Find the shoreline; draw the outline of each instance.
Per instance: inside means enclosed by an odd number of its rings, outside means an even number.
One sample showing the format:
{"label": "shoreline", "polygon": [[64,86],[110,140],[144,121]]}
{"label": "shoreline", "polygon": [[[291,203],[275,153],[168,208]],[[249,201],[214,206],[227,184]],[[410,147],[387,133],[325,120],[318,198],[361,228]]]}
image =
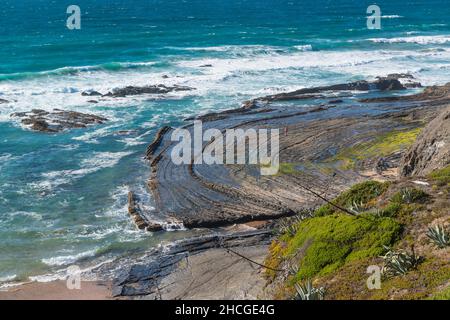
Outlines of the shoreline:
{"label": "shoreline", "polygon": [[[398,130],[414,130],[420,127],[418,120],[430,119],[441,104],[449,102],[447,97],[433,96],[430,87],[415,95],[373,98],[362,100],[356,95],[352,95],[359,103],[358,108],[363,108],[362,103],[383,103],[388,110],[379,114],[364,117],[358,116],[353,119],[351,114],[339,119],[339,113],[335,114],[337,106],[347,109],[352,107],[349,103],[343,105],[335,95],[322,96],[322,91],[355,89],[351,83],[349,87],[335,86],[316,88],[266,97],[267,103],[260,104],[264,98],[252,100],[243,107],[222,112],[198,116],[199,119],[226,127],[232,115],[235,127],[239,127],[239,117],[254,117],[251,122],[257,126],[258,122],[280,124],[279,119],[283,119],[289,122],[289,139],[282,141],[282,148],[289,149],[293,145],[297,146],[289,153],[288,161],[296,163],[295,154],[312,154],[311,158],[304,157],[298,160],[306,162],[321,159],[321,152],[330,147],[330,143],[336,142],[346,137],[338,134],[346,127],[364,132],[370,126],[377,124],[375,132],[367,131],[367,135],[362,135],[358,141],[375,138],[386,132]],[[216,268],[220,269],[221,260],[229,255],[225,247],[216,244],[205,248],[201,242],[193,244],[191,249],[187,248],[176,250],[174,254],[186,254],[191,263],[188,268],[191,276],[186,276],[185,266],[181,268],[182,260],[176,260],[175,267],[160,269],[167,273],[160,274],[157,282],[148,284],[147,288],[139,294],[114,294],[114,290],[119,284],[98,281],[84,282],[81,290],[67,290],[64,280],[45,283],[34,282],[20,285],[0,292],[0,299],[111,299],[115,296],[154,298],[174,299],[180,296],[184,298],[207,298],[201,286],[189,294],[185,293],[194,283]],[[264,214],[264,210],[254,217],[249,210],[260,210],[268,203],[281,203],[270,207],[273,212],[287,208],[292,212],[316,206],[319,202],[299,188],[289,174],[292,168],[288,168],[287,175],[275,176],[272,181],[265,181],[277,186],[274,199],[274,190],[255,189],[255,182],[251,175],[241,178],[239,169],[231,168],[232,179],[240,178],[239,182],[252,196],[245,195],[244,191],[237,193],[228,187],[217,183],[203,182],[201,187],[238,199],[242,198],[245,205],[240,212],[248,215],[240,218],[236,216],[228,223],[221,218],[221,223],[229,226],[238,221],[250,221],[242,225],[259,226],[255,220],[272,221],[263,217],[283,217],[283,214]],[[254,266],[237,258],[227,269],[234,270],[236,264],[245,272],[223,275],[223,281],[234,282],[236,292],[223,294],[218,291],[211,294],[214,299],[238,297],[255,299],[261,296],[264,281],[260,278],[263,268]],[[359,168],[346,169],[333,167],[341,176],[329,178],[329,174],[315,167],[305,168],[313,177],[306,177],[305,183],[317,182],[326,183],[333,183],[333,189],[327,191],[327,196],[331,197],[354,183],[369,179],[363,173],[377,165],[370,161]],[[164,126],[147,150],[146,157],[150,160],[151,176],[149,188],[159,200],[159,204],[163,203],[158,193],[158,165],[169,148],[165,139],[169,130]],[[264,117],[272,112],[271,103],[289,100],[298,100],[311,99],[311,94],[321,94],[316,99],[328,100],[328,105],[320,105],[314,109],[299,112],[291,109],[281,116]],[[263,262],[269,246],[251,242],[240,246],[241,251]],[[172,280],[184,282],[170,292],[159,292],[159,286]],[[394,170],[391,163],[388,167],[380,172],[371,170],[371,177],[382,178],[385,171],[387,181]],[[246,296],[245,281],[249,279],[249,275],[259,278],[253,285],[257,290]],[[307,145],[297,143],[305,140],[304,131],[311,137],[319,133],[325,135],[321,139],[309,141]],[[397,109],[389,110],[387,106],[399,101],[407,103],[405,110]],[[202,224],[186,223],[191,227],[201,226],[211,227],[215,224],[207,221]],[[138,217],[148,225],[153,225],[144,212]],[[216,207],[204,207],[209,210],[208,217],[214,219]],[[210,284],[209,288],[218,286],[212,278],[203,279]],[[155,260],[163,261],[169,256],[162,254],[157,254]],[[398,162],[397,156],[386,160],[394,164]],[[185,171],[189,177],[194,171],[192,166]],[[289,188],[301,194],[293,198]],[[340,144],[339,149],[349,148],[349,144]],[[146,273],[155,266],[143,266]],[[130,270],[124,270],[125,275],[132,275],[132,266]],[[324,118],[323,112],[331,115],[330,119]],[[367,89],[366,83],[362,83],[361,90]],[[202,263],[208,265],[206,269],[201,268]],[[180,196],[184,193],[176,186]],[[224,210],[223,201],[219,209]],[[163,171],[164,176],[172,177]],[[177,203],[183,199],[177,198]]]}

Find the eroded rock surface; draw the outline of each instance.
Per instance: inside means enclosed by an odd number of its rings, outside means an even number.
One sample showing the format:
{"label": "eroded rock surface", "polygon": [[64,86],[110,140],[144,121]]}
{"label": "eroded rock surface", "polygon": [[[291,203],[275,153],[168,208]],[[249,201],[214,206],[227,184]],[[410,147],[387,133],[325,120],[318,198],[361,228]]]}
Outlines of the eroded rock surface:
{"label": "eroded rock surface", "polygon": [[169,247],[158,249],[145,257],[144,262],[130,266],[119,275],[113,282],[112,296],[138,297],[148,299],[256,299],[261,292],[265,282],[262,275],[262,267],[252,263],[226,250],[229,248],[259,263],[264,261],[271,235],[270,231],[264,230],[262,231],[253,231],[230,234],[219,234],[203,236],[179,241]]}
{"label": "eroded rock surface", "polygon": [[422,176],[426,175],[435,170],[440,169],[450,164],[450,106],[448,106],[433,120],[425,127],[413,145],[404,156],[400,168],[400,174],[403,176],[412,176],[417,175]]}
{"label": "eroded rock surface", "polygon": [[[171,152],[176,144],[169,139],[174,129],[166,127],[162,129],[147,150],[147,157],[150,161],[151,173],[148,185],[153,195],[157,212],[162,218],[176,218],[188,228],[204,227],[209,228],[257,220],[274,219],[295,214],[303,209],[318,206],[324,202],[311,192],[312,190],[331,198],[355,183],[370,179],[394,179],[402,155],[408,146],[400,144],[390,151],[389,147],[371,155],[361,151],[367,143],[380,144],[379,137],[391,134],[394,138],[398,132],[414,132],[425,123],[431,120],[446,98],[438,92],[446,92],[445,86],[428,88],[422,93],[404,96],[379,104],[370,102],[360,103],[367,88],[371,89],[374,84],[364,81],[347,84],[298,90],[294,92],[254,99],[245,103],[241,108],[208,114],[197,117],[203,121],[203,131],[213,128],[225,133],[226,129],[280,129],[280,172],[273,176],[261,176],[259,165],[215,165],[197,164],[175,165],[171,160]],[[305,107],[303,100],[296,104],[298,96],[306,95],[319,106]],[[347,93],[340,104],[329,105],[330,97],[341,97],[342,90],[357,91]],[[189,131],[193,130],[192,123],[183,127]],[[393,75],[389,83],[396,86],[396,80]],[[320,92],[320,97],[310,98],[315,92]],[[387,98],[392,98],[390,93],[386,92]],[[203,148],[212,142],[204,142]],[[376,82],[381,86],[385,82]],[[426,96],[426,101],[420,98]]]}
{"label": "eroded rock surface", "polygon": [[23,112],[13,113],[11,117],[21,118],[21,123],[32,130],[37,131],[51,133],[59,132],[65,130],[79,128],[85,128],[90,125],[101,124],[107,121],[106,118],[94,115],[71,111],[55,109],[52,112],[39,109],[34,109],[28,112]]}

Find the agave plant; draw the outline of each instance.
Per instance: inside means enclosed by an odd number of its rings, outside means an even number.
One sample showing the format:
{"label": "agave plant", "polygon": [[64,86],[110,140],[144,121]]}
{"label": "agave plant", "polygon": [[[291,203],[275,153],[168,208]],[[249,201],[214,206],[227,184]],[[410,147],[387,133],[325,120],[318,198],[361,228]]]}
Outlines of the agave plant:
{"label": "agave plant", "polygon": [[279,223],[278,228],[276,231],[276,233],[280,235],[287,234],[290,236],[294,236],[295,235],[297,230],[297,226],[296,223],[292,223],[288,220],[281,220]]}
{"label": "agave plant", "polygon": [[394,195],[393,200],[399,202],[405,203],[408,204],[413,203],[419,201],[428,197],[426,193],[421,190],[413,188],[403,188],[397,193],[399,194]]}
{"label": "agave plant", "polygon": [[369,209],[369,213],[378,218],[380,218],[384,217],[385,213],[384,210],[378,208],[374,208],[370,210]]}
{"label": "agave plant", "polygon": [[310,218],[314,217],[314,209],[304,209],[296,214],[293,218],[296,222],[300,222]]}
{"label": "agave plant", "polygon": [[440,248],[444,248],[450,245],[450,238],[449,234],[442,225],[437,225],[433,228],[434,227],[429,227],[426,235]]}
{"label": "agave plant", "polygon": [[361,213],[365,210],[365,205],[361,202],[359,202],[353,201],[352,206],[351,204],[348,208],[348,210],[357,215]]}
{"label": "agave plant", "polygon": [[382,273],[384,277],[388,278],[393,277],[399,275],[405,275],[409,271],[416,268],[420,262],[422,258],[415,254],[414,250],[410,253],[402,250],[394,251],[387,247],[384,247],[389,251],[382,257],[384,260],[384,265],[382,269]]}
{"label": "agave plant", "polygon": [[323,287],[317,288],[314,287],[310,279],[308,279],[305,283],[301,284],[297,283],[295,284],[295,288],[297,293],[295,297],[295,300],[323,300],[325,295],[325,290]]}
{"label": "agave plant", "polygon": [[277,233],[281,235],[283,234],[287,234],[291,236],[293,236],[297,233],[299,223],[305,220],[314,216],[314,210],[310,210],[306,209],[308,210],[303,210],[295,215],[291,217],[284,219],[279,222]]}

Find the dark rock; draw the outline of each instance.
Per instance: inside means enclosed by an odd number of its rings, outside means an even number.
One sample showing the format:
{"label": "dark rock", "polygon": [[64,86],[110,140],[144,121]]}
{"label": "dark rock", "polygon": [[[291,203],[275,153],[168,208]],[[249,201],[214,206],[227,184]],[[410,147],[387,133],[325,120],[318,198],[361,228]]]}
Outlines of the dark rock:
{"label": "dark rock", "polygon": [[175,86],[156,85],[152,86],[142,86],[144,87],[128,86],[124,88],[116,89],[103,96],[118,97],[124,97],[132,95],[153,94],[166,94],[171,92],[184,91],[188,91],[193,90],[193,88],[182,86],[175,85]]}
{"label": "dark rock", "polygon": [[101,96],[103,95],[99,92],[94,90],[90,90],[82,92],[82,96]]}
{"label": "dark rock", "polygon": [[80,128],[84,128],[90,125],[103,123],[108,120],[102,117],[71,111],[66,111],[58,109],[55,109],[51,112],[39,109],[34,109],[28,112],[14,113],[10,116],[14,117],[21,118],[21,123],[26,126],[35,131],[46,132],[51,133],[58,132],[69,129]]}
{"label": "dark rock", "polygon": [[385,77],[378,77],[376,81],[370,82],[364,80],[348,83],[308,88],[298,90],[291,92],[278,94],[267,96],[257,100],[270,101],[274,101],[295,100],[306,99],[325,98],[321,93],[336,91],[367,91],[374,89],[385,91],[390,90],[403,90],[407,88],[396,78],[396,75],[392,75]]}
{"label": "dark rock", "polygon": [[4,99],[0,99],[0,104],[9,103],[9,101]]}
{"label": "dark rock", "polygon": [[388,74],[386,77],[388,78],[400,80],[398,79],[415,79],[413,75],[406,73],[391,73],[393,74]]}
{"label": "dark rock", "polygon": [[375,85],[377,89],[383,91],[400,90],[404,90],[406,89],[398,79],[388,78],[389,77],[381,78],[379,77],[377,81],[374,82]]}
{"label": "dark rock", "polygon": [[130,191],[128,194],[128,210],[130,215],[133,219],[138,229],[143,230],[154,232],[163,230],[163,227],[159,224],[146,221],[141,213],[141,210],[137,202],[137,197]]}
{"label": "dark rock", "polygon": [[427,101],[428,106],[433,106],[445,104],[450,102],[450,83],[440,86],[431,86],[427,87],[421,92],[417,94],[409,95],[398,96],[380,97],[364,99],[359,100],[360,102],[367,103],[395,102],[400,101],[417,101],[415,102]]}
{"label": "dark rock", "polygon": [[147,148],[146,155],[146,159],[151,159],[153,156],[154,151],[158,148],[165,134],[171,130],[171,127],[167,126],[165,126],[160,129],[157,132],[153,141]]}
{"label": "dark rock", "polygon": [[424,176],[435,170],[440,169],[450,164],[450,105],[438,116],[429,123],[418,136],[416,141],[404,156],[401,163],[399,172],[401,176]]}
{"label": "dark rock", "polygon": [[99,102],[96,100],[88,100],[89,103],[92,103],[97,104]]}
{"label": "dark rock", "polygon": [[329,104],[339,104],[345,102],[341,99],[337,99],[335,100],[331,100],[330,99]]}
{"label": "dark rock", "polygon": [[209,68],[214,66],[211,64],[205,64],[200,66],[202,68]]}
{"label": "dark rock", "polygon": [[155,232],[162,231],[163,229],[163,228],[160,224],[156,223],[148,223],[146,228],[144,229],[147,231],[151,232]]}

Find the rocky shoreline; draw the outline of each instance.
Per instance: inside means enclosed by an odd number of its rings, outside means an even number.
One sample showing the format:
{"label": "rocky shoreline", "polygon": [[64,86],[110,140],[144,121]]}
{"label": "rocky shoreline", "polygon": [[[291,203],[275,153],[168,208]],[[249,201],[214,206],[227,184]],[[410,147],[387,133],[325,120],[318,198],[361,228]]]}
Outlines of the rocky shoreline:
{"label": "rocky shoreline", "polygon": [[[151,168],[149,188],[156,200],[157,208],[169,217],[183,223],[187,228],[213,228],[257,220],[271,220],[297,214],[303,210],[316,208],[324,202],[312,193],[311,188],[329,200],[358,182],[374,179],[381,181],[394,181],[398,176],[396,169],[404,163],[404,155],[422,127],[436,116],[446,104],[450,85],[426,88],[423,93],[382,98],[365,98],[353,92],[375,87],[378,92],[384,87],[389,95],[392,89],[406,90],[398,86],[398,80],[390,76],[373,83],[361,82],[325,87],[300,90],[295,92],[255,99],[244,104],[241,108],[198,116],[206,127],[234,128],[287,126],[289,134],[281,138],[282,173],[272,177],[257,176],[252,166],[203,167],[199,165],[175,167],[171,165],[169,156],[171,144],[168,138],[173,128],[162,127],[145,153]],[[263,230],[229,234],[224,236],[209,236],[184,240],[165,252],[155,251],[147,262],[132,266],[113,282],[113,295],[149,299],[235,298],[248,299],[272,297],[263,274],[266,270],[263,257],[274,231],[274,224],[268,223]],[[313,97],[320,105],[300,109],[287,103],[293,100],[307,100],[317,93],[322,95]],[[235,255],[233,262],[228,263],[227,245],[237,246],[244,257],[254,257],[253,263]],[[409,140],[393,147],[383,145],[384,140],[401,139],[413,134]],[[233,290],[215,290],[222,280],[236,284]],[[158,228],[145,212],[140,212],[139,219]],[[244,275],[252,274],[250,278],[232,272],[238,265]],[[358,157],[359,145],[364,145],[366,155]],[[255,290],[246,291],[247,286],[253,286]],[[188,123],[184,128],[191,129]]]}
{"label": "rocky shoreline", "polygon": [[[339,150],[349,149],[363,141],[370,141],[391,132],[409,132],[421,127],[435,115],[437,109],[447,100],[436,100],[436,92],[443,88],[427,88],[423,93],[411,96],[391,95],[399,90],[406,90],[397,77],[412,77],[405,75],[391,75],[372,82],[363,81],[301,90],[256,99],[246,102],[241,108],[198,116],[197,120],[203,120],[203,128],[217,128],[222,131],[229,128],[281,128],[289,133],[280,137],[281,174],[271,177],[259,176],[255,165],[185,165],[177,166],[170,162],[170,153],[174,144],[169,140],[173,128],[163,127],[147,149],[146,157],[150,162],[151,173],[148,185],[157,205],[157,211],[184,224],[187,228],[216,227],[255,220],[273,219],[292,215],[302,209],[316,207],[321,201],[303,187],[307,186],[317,190],[326,189],[327,196],[331,197],[355,183],[367,179],[367,175],[376,175],[381,179],[389,179],[391,169],[398,166],[400,159],[398,152],[381,156],[374,156],[357,163],[355,168],[348,168],[342,159],[338,159]],[[379,104],[377,98],[368,99],[363,97],[367,90],[388,94],[391,99]],[[292,105],[292,101],[314,101],[309,107]],[[299,178],[284,173],[292,170],[305,173]],[[142,212],[142,219],[152,223],[149,213]],[[188,124],[184,128],[192,131],[192,126]],[[419,83],[414,83],[413,87],[420,87]],[[435,103],[430,106],[430,99]]]}
{"label": "rocky shoreline", "polygon": [[[170,154],[174,144],[169,140],[174,128],[166,126],[160,128],[145,153],[150,169],[148,188],[155,200],[156,210],[168,223],[181,225],[189,229],[198,228],[210,229],[210,234],[178,241],[170,246],[157,248],[122,271],[112,282],[112,295],[117,298],[150,299],[249,299],[272,298],[272,293],[267,288],[265,260],[278,220],[306,211],[310,212],[324,204],[324,199],[332,199],[356,183],[369,180],[393,181],[398,178],[397,168],[405,175],[423,173],[423,166],[442,151],[439,145],[428,148],[449,132],[438,129],[421,134],[421,139],[414,143],[419,133],[450,101],[450,84],[425,88],[419,93],[405,94],[409,88],[422,88],[409,74],[383,76],[372,82],[363,81],[304,89],[258,98],[244,102],[240,108],[205,114],[187,119],[184,129],[192,131],[192,120],[201,120],[205,129],[280,128],[280,172],[273,176],[261,176],[256,165],[173,165]],[[104,123],[107,118],[57,109],[52,112],[33,110],[13,115],[36,131],[54,132]],[[163,225],[154,220],[153,212],[146,212],[135,194],[131,191],[128,195],[128,209],[130,217],[139,229],[154,232],[163,231]],[[85,96],[121,97],[138,94],[162,94],[179,90],[191,90],[184,87],[147,86],[143,87],[127,87],[104,95],[96,92],[85,92]],[[438,156],[436,167],[448,160],[448,149]],[[102,269],[114,266],[105,266],[91,272],[102,274]],[[449,116],[445,113],[440,120],[433,120],[440,123]]]}

